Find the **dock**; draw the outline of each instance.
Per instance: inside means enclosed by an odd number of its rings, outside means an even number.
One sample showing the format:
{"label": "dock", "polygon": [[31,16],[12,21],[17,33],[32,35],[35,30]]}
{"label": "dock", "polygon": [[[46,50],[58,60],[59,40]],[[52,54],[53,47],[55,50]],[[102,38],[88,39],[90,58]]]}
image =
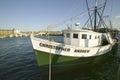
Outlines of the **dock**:
{"label": "dock", "polygon": [[46,35],[44,36],[49,35],[57,36],[62,35],[62,31],[33,31],[35,32],[31,31],[27,31],[25,32],[15,29],[0,29],[0,38],[14,37],[19,37],[26,36],[30,36],[32,34],[35,36],[42,35]]}

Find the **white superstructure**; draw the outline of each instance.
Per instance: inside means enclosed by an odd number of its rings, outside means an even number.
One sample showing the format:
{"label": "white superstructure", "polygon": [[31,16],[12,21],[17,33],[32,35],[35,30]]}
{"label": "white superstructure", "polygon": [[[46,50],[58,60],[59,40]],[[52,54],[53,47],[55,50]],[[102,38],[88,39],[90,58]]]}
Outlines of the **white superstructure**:
{"label": "white superstructure", "polygon": [[92,47],[99,46],[103,43],[101,42],[102,34],[100,33],[87,30],[79,29],[71,30],[73,29],[67,29],[63,31],[64,35],[64,43],[68,45],[80,47]]}

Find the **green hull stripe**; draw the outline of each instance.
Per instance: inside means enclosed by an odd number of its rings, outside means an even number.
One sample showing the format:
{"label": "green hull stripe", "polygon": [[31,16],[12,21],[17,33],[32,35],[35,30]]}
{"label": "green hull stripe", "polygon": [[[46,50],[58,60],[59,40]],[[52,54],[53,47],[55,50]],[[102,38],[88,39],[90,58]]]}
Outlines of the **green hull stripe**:
{"label": "green hull stripe", "polygon": [[[74,67],[81,67],[82,64],[83,66],[87,64],[87,66],[91,65],[95,65],[101,62],[103,62],[108,61],[105,59],[109,59],[111,56],[110,55],[111,53],[115,53],[117,51],[116,48],[117,50],[116,46],[114,46],[112,51],[109,52],[105,54],[99,56],[93,57],[83,58],[85,57],[72,57],[66,56],[56,55],[58,54],[54,55],[56,54],[51,54],[51,60],[52,58],[51,62],[52,61],[51,67],[52,65],[52,71],[59,71],[68,69],[72,69]],[[48,69],[49,61],[49,56],[50,54],[49,53],[36,50],[34,50],[37,61],[37,62],[40,67],[41,72],[47,72],[49,68]]]}
{"label": "green hull stripe", "polygon": [[[58,71],[59,70],[60,71],[64,69],[64,70],[68,69],[72,69],[74,67],[83,67],[80,65],[87,65],[85,64],[89,65],[93,65],[105,59],[107,54],[95,57],[90,57],[86,58],[82,57],[81,58],[77,57],[70,57],[66,56],[54,55],[52,54],[51,56],[52,62],[51,66],[52,64],[52,70],[54,71]],[[48,69],[49,59],[49,53],[44,52],[35,50],[35,54],[37,61],[37,62],[40,67],[41,72],[43,72],[48,71],[49,67]]]}
{"label": "green hull stripe", "polygon": [[[50,54],[45,52],[35,50],[35,55],[37,59],[37,61],[39,66],[46,65],[49,63],[49,56]],[[76,60],[80,58],[75,57],[63,56],[55,54],[57,55],[53,54],[51,54],[51,58],[52,60],[51,59],[53,65],[54,64],[62,63],[65,62],[63,63],[70,61]]]}

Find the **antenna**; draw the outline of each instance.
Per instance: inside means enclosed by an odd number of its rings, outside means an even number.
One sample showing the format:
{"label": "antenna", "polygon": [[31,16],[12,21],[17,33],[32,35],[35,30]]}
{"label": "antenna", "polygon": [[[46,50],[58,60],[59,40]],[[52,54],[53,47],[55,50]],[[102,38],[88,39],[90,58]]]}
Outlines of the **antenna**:
{"label": "antenna", "polygon": [[98,6],[98,0],[96,0],[96,5],[94,6]]}

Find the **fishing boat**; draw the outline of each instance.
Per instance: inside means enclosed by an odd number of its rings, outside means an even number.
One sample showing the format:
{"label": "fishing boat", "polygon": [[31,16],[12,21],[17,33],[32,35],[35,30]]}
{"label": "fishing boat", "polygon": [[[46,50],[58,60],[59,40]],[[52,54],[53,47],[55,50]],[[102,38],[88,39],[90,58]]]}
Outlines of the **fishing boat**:
{"label": "fishing boat", "polygon": [[[89,20],[91,24],[89,30],[88,28],[84,28],[78,29],[77,27],[77,29],[69,27],[68,28],[63,30],[63,36],[64,40],[63,43],[58,42],[51,40],[48,36],[48,39],[44,39],[35,37],[32,35],[30,36],[33,47],[38,64],[40,67],[41,73],[47,73],[51,71],[52,72],[60,72],[64,70],[71,69],[72,69],[75,67],[80,67],[81,63],[82,64],[94,63],[95,61],[96,60],[104,57],[105,58],[109,53],[112,49],[113,47],[116,43],[115,38],[114,40],[104,22],[103,17],[103,13],[104,9],[103,9],[101,14],[99,14],[97,1],[96,4],[94,8],[94,11],[92,10],[94,14],[94,19],[91,18],[90,10],[91,9],[87,7],[89,16]],[[105,0],[103,8],[106,4],[106,0]],[[88,7],[88,3],[87,0],[86,1]],[[76,23],[76,25],[79,25],[79,23]],[[98,19],[99,17],[99,21]],[[104,28],[101,28],[102,27]]]}

